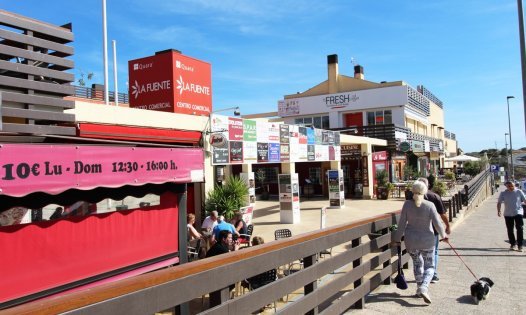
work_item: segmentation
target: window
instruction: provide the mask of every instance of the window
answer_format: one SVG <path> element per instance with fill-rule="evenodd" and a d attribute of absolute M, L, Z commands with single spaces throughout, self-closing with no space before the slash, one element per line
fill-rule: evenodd
<path fill-rule="evenodd" d="M 392 111 L 390 110 L 385 110 L 384 113 L 384 124 L 392 124 Z"/>
<path fill-rule="evenodd" d="M 313 184 L 321 184 L 321 168 L 319 167 L 312 167 L 310 168 L 309 169 L 309 178 Z"/>
<path fill-rule="evenodd" d="M 330 116 L 322 116 L 322 129 L 328 129 L 330 128 L 329 117 Z"/>
<path fill-rule="evenodd" d="M 392 111 L 390 110 L 379 110 L 377 111 L 371 112 L 367 112 L 367 124 L 370 125 L 375 125 L 392 124 Z"/>
<path fill-rule="evenodd" d="M 321 121 L 321 117 L 314 117 L 313 120 L 313 126 L 316 128 L 321 129 L 322 127 Z"/>
<path fill-rule="evenodd" d="M 278 181 L 278 174 L 279 172 L 278 167 L 262 167 L 258 169 L 258 171 L 261 170 L 264 172 L 265 178 L 265 183 L 277 183 Z"/>
<path fill-rule="evenodd" d="M 326 116 L 318 116 L 310 117 L 296 118 L 294 119 L 294 123 L 300 125 L 311 126 L 315 128 L 322 129 L 329 129 L 330 125 L 329 121 L 329 117 L 328 115 Z"/>

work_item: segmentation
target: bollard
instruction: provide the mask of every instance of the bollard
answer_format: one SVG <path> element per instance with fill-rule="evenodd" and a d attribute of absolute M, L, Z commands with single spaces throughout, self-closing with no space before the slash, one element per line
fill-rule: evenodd
<path fill-rule="evenodd" d="M 452 222 L 453 220 L 453 211 L 451 199 L 449 200 L 448 201 L 448 205 L 447 203 L 448 211 L 448 218 L 449 222 Z"/>

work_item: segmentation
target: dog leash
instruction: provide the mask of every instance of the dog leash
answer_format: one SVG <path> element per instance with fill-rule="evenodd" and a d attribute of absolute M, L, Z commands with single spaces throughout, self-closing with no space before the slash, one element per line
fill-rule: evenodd
<path fill-rule="evenodd" d="M 463 263 L 471 274 L 474 276 L 475 280 L 477 280 L 479 279 L 469 267 L 466 263 L 462 258 L 451 244 L 449 241 L 445 241 L 451 248 L 458 257 Z"/>

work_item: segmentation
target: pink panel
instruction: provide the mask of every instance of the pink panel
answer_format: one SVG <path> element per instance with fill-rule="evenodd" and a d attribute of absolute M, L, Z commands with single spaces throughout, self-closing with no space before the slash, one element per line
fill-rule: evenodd
<path fill-rule="evenodd" d="M 0 194 L 20 197 L 36 191 L 57 194 L 71 188 L 87 190 L 97 187 L 119 187 L 125 185 L 142 185 L 146 183 L 163 183 L 168 182 L 185 183 L 197 181 L 203 181 L 204 158 L 202 149 L 192 148 L 148 148 L 60 145 L 27 145 L 5 144 L 0 146 Z"/>

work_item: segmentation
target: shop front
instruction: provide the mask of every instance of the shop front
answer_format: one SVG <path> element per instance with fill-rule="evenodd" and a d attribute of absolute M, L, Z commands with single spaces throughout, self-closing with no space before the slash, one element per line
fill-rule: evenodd
<path fill-rule="evenodd" d="M 132 272 L 144 272 L 178 262 L 181 237 L 185 235 L 186 195 L 186 184 L 203 181 L 203 150 L 195 148 L 155 148 L 116 146 L 28 144 L 1 144 L 0 149 L 0 246 L 3 258 L 0 264 L 4 271 L 0 293 L 0 308 L 7 307 L 115 277 L 120 277 Z"/>

